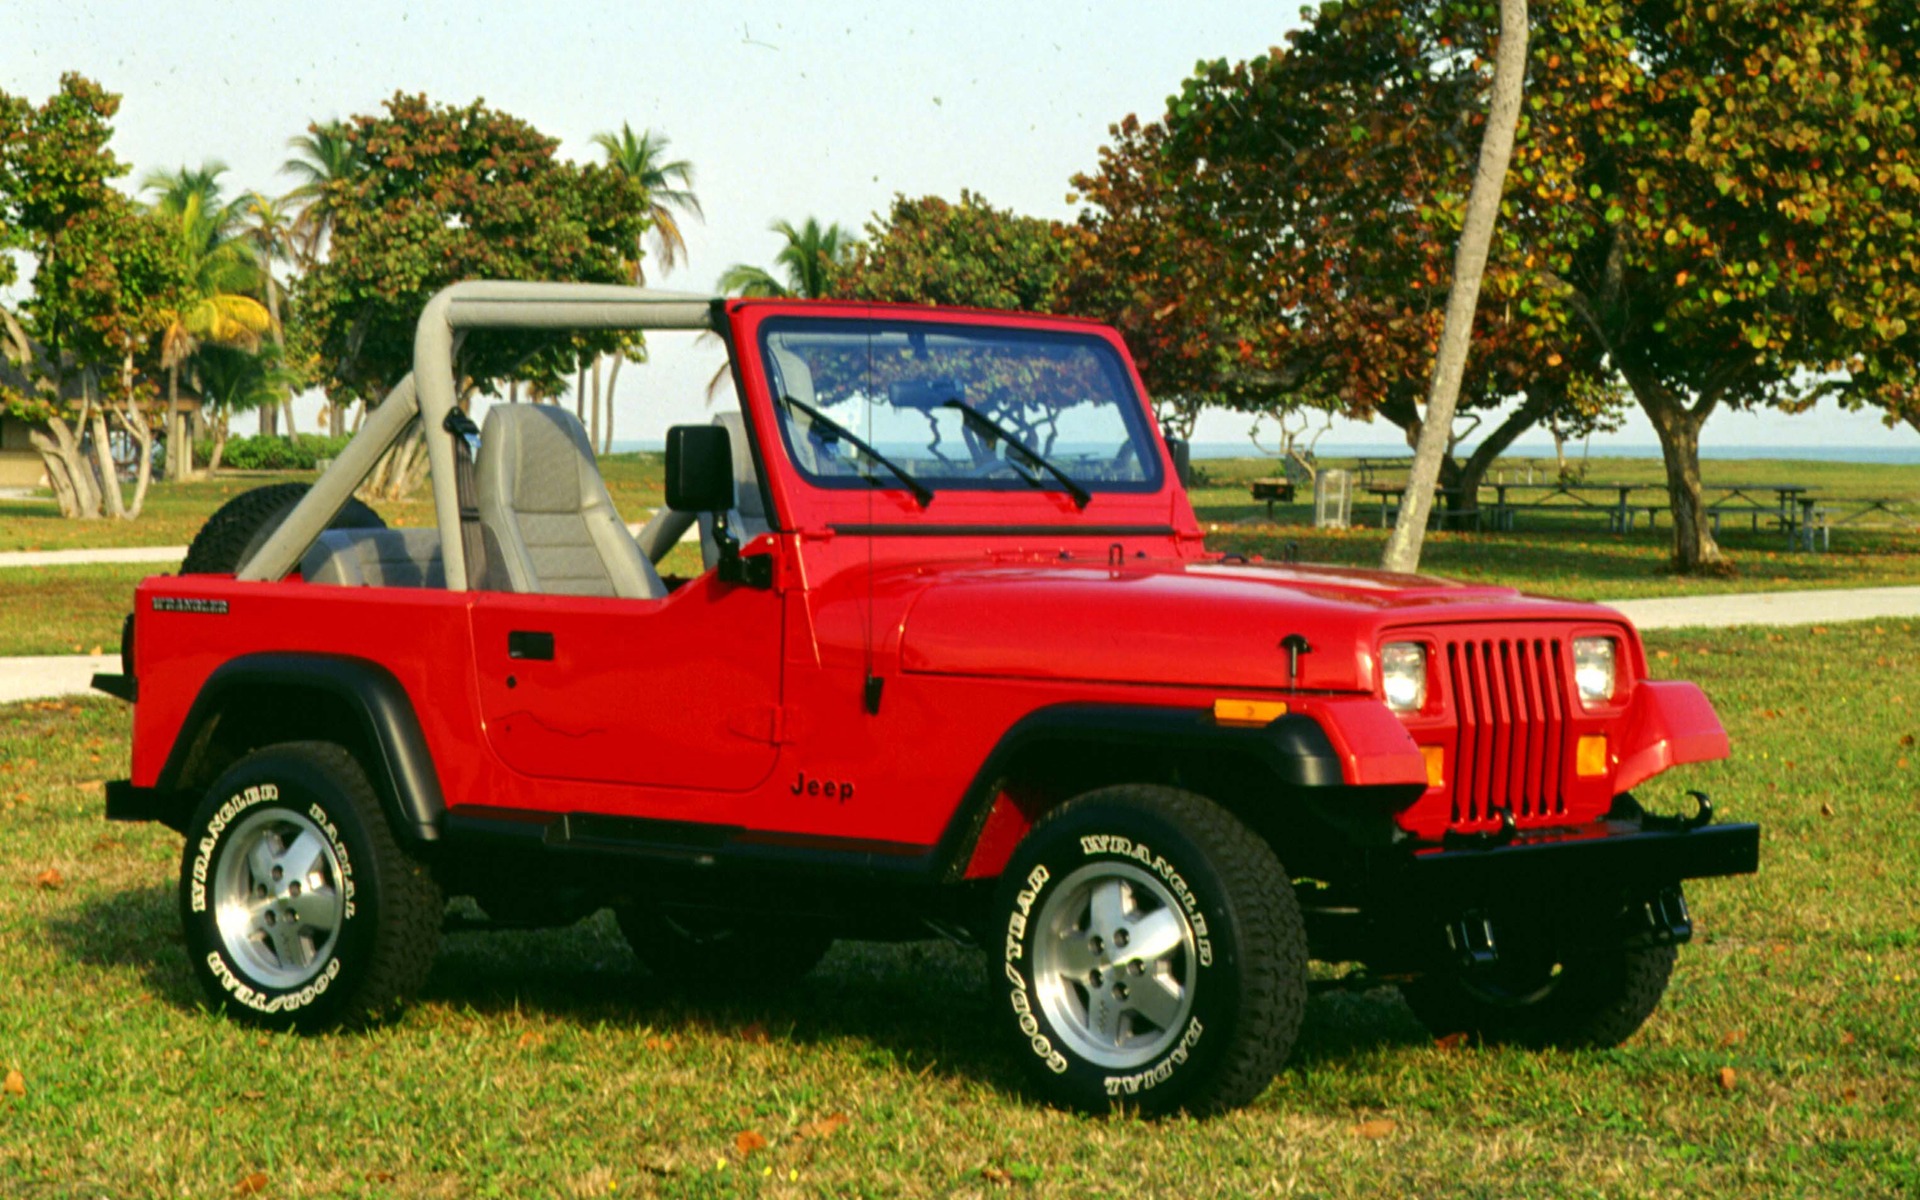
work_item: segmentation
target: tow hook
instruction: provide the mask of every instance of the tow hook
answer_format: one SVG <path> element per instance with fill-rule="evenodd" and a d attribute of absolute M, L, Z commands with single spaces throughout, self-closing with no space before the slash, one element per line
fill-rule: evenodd
<path fill-rule="evenodd" d="M 1708 794 L 1697 790 L 1690 790 L 1686 794 L 1696 805 L 1695 811 L 1690 815 L 1666 815 L 1647 812 L 1629 793 L 1617 798 L 1612 816 L 1637 821 L 1644 830 L 1687 832 L 1710 825 L 1714 818 L 1714 807 Z"/>
<path fill-rule="evenodd" d="M 1484 913 L 1476 911 L 1467 913 L 1455 919 L 1446 930 L 1449 945 L 1459 965 L 1468 969 L 1492 966 L 1499 958 L 1492 921 Z"/>
<path fill-rule="evenodd" d="M 1682 891 L 1677 887 L 1668 887 L 1630 907 L 1626 914 L 1627 930 L 1626 943 L 1638 947 L 1679 945 L 1691 940 L 1693 929 L 1689 911 Z"/>

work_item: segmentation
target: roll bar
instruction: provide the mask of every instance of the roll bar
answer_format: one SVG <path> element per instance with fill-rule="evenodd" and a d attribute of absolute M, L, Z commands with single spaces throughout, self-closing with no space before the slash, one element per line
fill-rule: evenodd
<path fill-rule="evenodd" d="M 419 417 L 428 449 L 432 492 L 448 590 L 466 590 L 469 586 L 456 493 L 452 436 L 441 427 L 457 400 L 454 359 L 457 334 L 468 329 L 720 331 L 722 297 L 610 285 L 543 282 L 469 281 L 448 286 L 429 300 L 416 327 L 413 371 L 391 390 L 347 446 L 276 531 L 238 571 L 240 581 L 271 581 L 283 578 L 330 523 L 379 460 Z"/>

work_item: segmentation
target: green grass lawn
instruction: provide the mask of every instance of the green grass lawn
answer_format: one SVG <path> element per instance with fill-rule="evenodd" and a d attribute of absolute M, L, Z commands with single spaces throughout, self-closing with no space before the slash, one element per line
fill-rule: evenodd
<path fill-rule="evenodd" d="M 945 946 L 839 947 L 813 975 L 779 998 L 700 1003 L 673 998 L 636 969 L 606 916 L 562 932 L 450 936 L 421 1002 L 396 1024 L 370 1033 L 307 1038 L 260 1035 L 201 1012 L 185 963 L 173 903 L 180 838 L 159 828 L 102 823 L 99 781 L 126 772 L 127 709 L 103 700 L 14 705 L 0 717 L 0 1073 L 19 1071 L 24 1095 L 0 1094 L 0 1196 L 638 1196 L 1255 1195 L 1894 1196 L 1920 1188 L 1920 819 L 1919 621 L 1648 637 L 1655 672 L 1702 682 L 1734 735 L 1733 760 L 1687 771 L 1641 794 L 1656 807 L 1675 807 L 1681 786 L 1712 790 L 1725 817 L 1765 823 L 1762 874 L 1692 888 L 1697 927 L 1661 1012 L 1623 1049 L 1575 1054 L 1448 1048 L 1430 1041 L 1390 989 L 1316 997 L 1293 1063 L 1251 1109 L 1213 1121 L 1092 1120 L 1035 1106 L 1016 1092 L 1017 1064 L 997 1046 L 977 955 Z"/>

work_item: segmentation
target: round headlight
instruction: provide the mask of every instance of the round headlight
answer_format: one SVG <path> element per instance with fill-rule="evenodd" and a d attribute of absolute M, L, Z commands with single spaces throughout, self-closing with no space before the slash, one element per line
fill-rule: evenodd
<path fill-rule="evenodd" d="M 1581 701 L 1589 705 L 1604 703 L 1611 700 L 1615 694 L 1617 645 L 1615 638 L 1577 638 L 1573 644 L 1575 681 Z"/>
<path fill-rule="evenodd" d="M 1417 712 L 1425 707 L 1427 692 L 1427 650 L 1421 643 L 1395 643 L 1384 646 L 1381 653 L 1381 671 L 1384 696 L 1389 707 L 1397 712 Z"/>

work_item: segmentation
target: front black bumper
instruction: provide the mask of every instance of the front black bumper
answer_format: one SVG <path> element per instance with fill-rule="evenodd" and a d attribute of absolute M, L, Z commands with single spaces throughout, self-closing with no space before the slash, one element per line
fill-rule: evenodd
<path fill-rule="evenodd" d="M 1643 822 L 1609 819 L 1586 826 L 1518 835 L 1504 845 L 1465 848 L 1423 847 L 1393 859 L 1376 860 L 1371 891 L 1438 904 L 1493 902 L 1528 897 L 1545 900 L 1559 895 L 1570 899 L 1597 891 L 1636 893 L 1671 885 L 1687 879 L 1755 873 L 1759 857 L 1759 825 L 1748 823 L 1715 824 L 1691 829 L 1647 828 Z"/>

